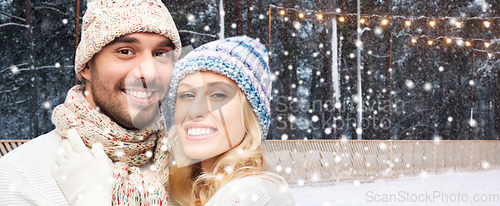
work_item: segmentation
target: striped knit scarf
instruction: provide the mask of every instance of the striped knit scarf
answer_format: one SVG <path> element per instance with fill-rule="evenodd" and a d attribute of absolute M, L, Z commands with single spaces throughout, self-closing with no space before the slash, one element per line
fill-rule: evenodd
<path fill-rule="evenodd" d="M 82 86 L 74 86 L 68 93 L 64 104 L 58 106 L 53 110 L 52 120 L 59 135 L 66 138 L 67 129 L 76 128 L 86 146 L 90 148 L 95 143 L 99 142 L 104 145 L 104 149 L 110 159 L 114 162 L 113 205 L 167 205 L 168 196 L 167 198 L 168 166 L 168 155 L 164 144 L 165 130 L 163 117 L 159 114 L 156 121 L 155 121 L 145 129 L 139 130 L 131 130 L 121 127 L 107 116 L 94 109 L 86 99 L 82 92 Z M 150 170 L 140 170 L 139 167 L 152 162 Z"/>

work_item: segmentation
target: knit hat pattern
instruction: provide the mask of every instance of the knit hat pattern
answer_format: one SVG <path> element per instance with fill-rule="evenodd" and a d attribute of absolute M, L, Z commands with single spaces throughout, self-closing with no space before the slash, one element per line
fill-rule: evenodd
<path fill-rule="evenodd" d="M 131 33 L 142 32 L 156 33 L 164 36 L 170 39 L 174 45 L 174 57 L 176 61 L 181 53 L 181 40 L 174 22 L 168 10 L 160 0 L 90 0 L 87 4 L 87 10 L 83 16 L 82 33 L 81 41 L 78 46 L 75 58 L 75 71 L 79 79 L 84 80 L 80 72 L 88 61 L 105 46 L 118 37 Z"/>
<path fill-rule="evenodd" d="M 270 99 L 272 84 L 268 60 L 267 52 L 264 46 L 256 40 L 246 37 L 233 37 L 208 43 L 197 48 L 189 53 L 182 59 L 178 62 L 174 70 L 170 85 L 170 89 L 167 98 L 168 114 L 172 114 L 175 107 L 177 92 L 177 87 L 180 81 L 187 75 L 200 71 L 209 71 L 223 75 L 236 82 L 238 86 L 245 94 L 247 99 L 253 107 L 253 110 L 258 118 L 263 130 L 263 134 L 262 138 L 265 139 L 268 132 L 270 121 Z M 173 122 L 173 115 L 169 115 L 171 125 Z"/>

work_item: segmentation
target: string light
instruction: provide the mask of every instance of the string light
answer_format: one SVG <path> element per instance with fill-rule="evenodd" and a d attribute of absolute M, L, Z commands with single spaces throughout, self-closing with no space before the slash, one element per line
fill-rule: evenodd
<path fill-rule="evenodd" d="M 433 19 L 433 21 L 430 21 L 429 23 L 431 27 L 433 27 L 437 24 L 436 23 Z"/>
<path fill-rule="evenodd" d="M 386 19 L 384 19 L 381 21 L 382 25 L 386 25 L 390 22 Z"/>
<path fill-rule="evenodd" d="M 491 28 L 491 20 L 500 19 L 500 17 L 433 17 L 432 19 L 426 16 L 412 17 L 402 16 L 396 15 L 388 17 L 376 14 L 370 15 L 361 15 L 360 22 L 362 24 L 367 24 L 371 18 L 379 18 L 382 26 L 389 25 L 391 20 L 396 19 L 402 19 L 404 22 L 404 26 L 410 27 L 415 20 L 424 19 L 428 20 L 428 24 L 433 28 L 437 27 L 438 21 L 451 21 L 456 28 L 463 28 L 464 26 L 463 21 L 472 20 L 478 20 L 482 21 L 485 28 Z M 484 48 L 488 48 L 493 44 L 499 44 L 500 40 L 485 39 L 477 38 L 471 38 L 467 40 L 461 37 L 455 37 L 437 36 L 433 37 L 425 35 L 419 35 L 421 36 L 411 37 L 411 44 L 417 44 L 420 38 L 428 39 L 424 42 L 431 46 L 437 41 L 445 40 L 448 45 L 452 43 L 454 39 L 460 42 L 464 45 L 476 51 L 481 52 L 488 53 L 488 57 L 492 57 L 493 55 L 500 54 L 500 52 L 492 52 L 472 47 L 473 41 L 480 41 L 484 43 Z M 352 16 L 357 16 L 357 13 L 343 13 L 338 9 L 334 12 L 321 12 L 313 10 L 293 8 L 287 8 L 274 5 L 271 4 L 270 7 L 277 9 L 280 16 L 285 16 L 289 10 L 293 10 L 297 12 L 300 19 L 306 18 L 306 13 L 313 13 L 319 21 L 324 21 L 325 15 L 332 14 L 338 15 L 338 22 L 346 22 L 348 21 L 347 17 Z M 413 34 L 402 34 L 409 36 Z M 456 19 L 460 19 L 462 21 L 457 21 Z"/>
<path fill-rule="evenodd" d="M 490 26 L 490 22 L 489 21 L 485 21 L 483 22 L 486 28 L 489 28 Z"/>
<path fill-rule="evenodd" d="M 322 14 L 318 14 L 317 17 L 318 20 L 322 20 L 323 19 L 323 15 Z"/>

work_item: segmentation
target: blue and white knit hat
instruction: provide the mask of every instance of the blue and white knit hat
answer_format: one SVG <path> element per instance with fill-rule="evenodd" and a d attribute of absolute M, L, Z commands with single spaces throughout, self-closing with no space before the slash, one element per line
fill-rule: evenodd
<path fill-rule="evenodd" d="M 263 130 L 263 139 L 267 137 L 270 121 L 270 100 L 272 83 L 270 79 L 270 70 L 268 64 L 268 58 L 265 47 L 260 43 L 252 38 L 244 37 L 232 37 L 208 43 L 201 46 L 190 52 L 176 64 L 171 81 L 168 96 L 167 114 L 171 118 L 169 123 L 173 123 L 173 111 L 175 107 L 177 92 L 177 87 L 180 81 L 187 75 L 200 71 L 211 71 L 225 76 L 236 82 L 241 90 L 245 93 L 247 99 L 253 107 L 253 110 L 258 118 Z"/>

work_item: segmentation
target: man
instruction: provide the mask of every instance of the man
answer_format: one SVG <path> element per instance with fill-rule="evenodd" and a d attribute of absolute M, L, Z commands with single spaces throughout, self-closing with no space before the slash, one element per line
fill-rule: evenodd
<path fill-rule="evenodd" d="M 54 109 L 52 121 L 56 126 L 56 130 L 33 139 L 0 159 L 0 205 L 68 205 L 81 197 L 65 197 L 51 171 L 51 166 L 56 162 L 55 157 L 62 142 L 69 130 L 78 132 L 86 146 L 90 148 L 95 143 L 101 143 L 107 155 L 115 164 L 113 170 L 118 183 L 113 189 L 113 204 L 125 204 L 138 197 L 122 195 L 131 191 L 130 187 L 156 186 L 153 191 L 138 191 L 137 195 L 152 197 L 156 194 L 166 199 L 164 188 L 142 181 L 126 182 L 134 180 L 130 174 L 134 174 L 135 179 L 148 178 L 148 174 L 140 174 L 137 168 L 153 162 L 152 158 L 156 143 L 165 133 L 163 119 L 159 108 L 167 92 L 173 69 L 173 62 L 179 57 L 181 46 L 178 32 L 167 8 L 158 0 L 89 0 L 83 20 L 81 41 L 76 52 L 75 65 L 76 76 L 84 83 L 70 89 L 65 102 Z M 158 185 L 167 185 L 165 179 Z M 155 156 L 153 161 L 163 161 Z"/>

